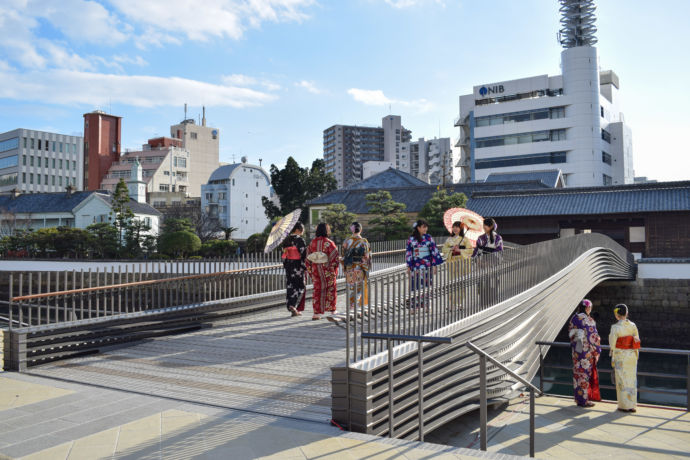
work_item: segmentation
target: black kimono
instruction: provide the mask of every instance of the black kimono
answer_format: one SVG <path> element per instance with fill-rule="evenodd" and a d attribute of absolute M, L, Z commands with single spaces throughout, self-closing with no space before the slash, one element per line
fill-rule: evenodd
<path fill-rule="evenodd" d="M 291 307 L 299 311 L 303 311 L 305 307 L 306 294 L 305 277 L 306 270 L 305 261 L 307 253 L 307 247 L 303 238 L 298 235 L 291 235 L 283 242 L 283 263 L 286 274 L 286 287 L 287 291 L 286 296 L 288 311 Z"/>

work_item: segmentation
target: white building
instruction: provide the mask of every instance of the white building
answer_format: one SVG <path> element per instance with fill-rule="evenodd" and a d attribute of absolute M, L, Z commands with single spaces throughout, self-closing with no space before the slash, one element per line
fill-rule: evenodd
<path fill-rule="evenodd" d="M 363 163 L 363 175 L 362 180 L 366 179 L 386 170 L 391 168 L 395 169 L 395 164 L 391 162 L 387 161 L 368 161 Z"/>
<path fill-rule="evenodd" d="M 262 197 L 273 198 L 269 174 L 259 166 L 248 164 L 245 156 L 240 163 L 221 166 L 213 172 L 207 184 L 202 185 L 201 208 L 213 218 L 217 218 L 221 227 L 234 227 L 238 229 L 233 235 L 236 239 L 246 239 L 252 234 L 262 232 L 269 223 L 264 211 Z"/>
<path fill-rule="evenodd" d="M 11 131 L 0 134 L 0 193 L 15 189 L 23 193 L 54 192 L 64 191 L 69 184 L 77 190 L 81 190 L 83 185 L 83 137 L 25 129 L 16 129 Z"/>
<path fill-rule="evenodd" d="M 562 75 L 551 76 L 543 75 L 515 80 L 475 85 L 472 93 L 459 97 L 460 114 L 455 124 L 460 127 L 460 135 L 456 145 L 462 148 L 459 165 L 463 182 L 482 181 L 491 173 L 533 171 L 561 169 L 567 186 L 594 186 L 632 183 L 633 178 L 631 133 L 625 122 L 621 107 L 618 76 L 612 71 L 600 71 L 597 53 L 592 0 L 567 0 L 569 13 L 564 15 L 561 42 L 565 48 L 561 55 Z"/>
<path fill-rule="evenodd" d="M 433 185 L 442 185 L 454 183 L 454 178 L 455 160 L 450 138 L 437 138 L 426 140 L 422 137 L 417 140 L 409 144 L 410 169 L 408 172 L 412 175 Z"/>

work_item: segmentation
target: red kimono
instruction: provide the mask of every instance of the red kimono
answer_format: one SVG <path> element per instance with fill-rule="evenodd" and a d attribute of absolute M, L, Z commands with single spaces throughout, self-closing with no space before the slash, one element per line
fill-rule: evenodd
<path fill-rule="evenodd" d="M 328 238 L 324 237 L 317 237 L 311 241 L 307 253 L 308 254 L 306 262 L 307 269 L 312 278 L 314 287 L 313 298 L 313 309 L 315 315 L 320 315 L 327 311 L 336 311 L 337 296 L 336 281 L 339 265 L 339 254 L 336 244 Z M 315 263 L 309 260 L 309 254 L 317 252 L 323 253 L 327 256 L 327 260 L 323 263 Z"/>

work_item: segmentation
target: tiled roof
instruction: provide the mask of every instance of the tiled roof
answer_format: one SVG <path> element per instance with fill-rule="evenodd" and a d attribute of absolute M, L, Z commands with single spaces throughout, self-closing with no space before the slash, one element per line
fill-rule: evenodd
<path fill-rule="evenodd" d="M 96 193 L 108 203 L 112 204 L 112 195 L 102 191 L 76 191 L 69 195 L 66 192 L 22 194 L 15 198 L 7 194 L 0 195 L 0 211 L 11 212 L 16 214 L 23 213 L 49 213 L 72 212 L 76 207 L 90 196 Z M 135 214 L 162 215 L 156 209 L 145 203 L 139 203 L 131 199 L 129 206 Z"/>
<path fill-rule="evenodd" d="M 429 184 L 409 174 L 399 170 L 391 168 L 371 176 L 368 178 L 345 187 L 344 189 L 349 190 L 374 189 L 385 189 L 403 187 L 425 186 L 429 186 Z"/>
<path fill-rule="evenodd" d="M 341 189 L 330 192 L 310 201 L 309 205 L 345 204 L 348 211 L 358 214 L 365 214 L 369 212 L 366 203 L 366 195 L 381 190 L 386 190 L 390 192 L 394 201 L 406 204 L 406 212 L 419 212 L 437 190 L 436 186 L 426 184 L 423 186 L 387 188 L 354 189 L 356 190 Z M 456 192 L 465 194 L 469 198 L 472 193 L 479 190 L 484 191 L 546 189 L 545 185 L 539 181 L 527 181 L 525 182 L 493 183 L 474 183 L 454 184 L 446 187 L 449 193 Z"/>
<path fill-rule="evenodd" d="M 538 180 L 550 187 L 555 188 L 558 184 L 559 178 L 561 175 L 561 170 L 546 170 L 542 171 L 532 171 L 503 173 L 490 173 L 485 180 L 485 182 L 502 182 L 525 181 Z"/>
<path fill-rule="evenodd" d="M 468 202 L 467 207 L 483 216 L 503 217 L 566 215 L 584 215 L 680 211 L 690 211 L 690 181 L 635 184 L 616 186 L 583 188 L 547 189 L 542 190 L 483 193 L 474 193 Z"/>

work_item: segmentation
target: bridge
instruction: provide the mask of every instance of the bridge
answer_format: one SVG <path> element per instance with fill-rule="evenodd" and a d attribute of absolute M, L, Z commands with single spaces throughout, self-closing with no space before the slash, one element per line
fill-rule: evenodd
<path fill-rule="evenodd" d="M 351 431 L 414 440 L 479 407 L 482 388 L 489 400 L 509 399 L 525 388 L 517 379 L 531 382 L 539 370 L 541 351 L 536 342 L 552 342 L 581 298 L 602 280 L 631 279 L 635 277 L 632 256 L 605 235 L 585 234 L 527 246 L 511 247 L 501 255 L 482 256 L 479 260 L 450 262 L 438 267 L 431 285 L 415 291 L 409 289 L 410 282 L 399 247 L 378 252 L 368 284 L 368 302 L 357 305 L 347 320 L 336 324 L 289 316 L 283 305 L 282 267 L 268 264 L 232 270 L 12 296 L 9 311 L 9 363 L 13 369 L 40 376 L 250 412 L 326 423 L 331 420 Z M 467 343 L 491 357 L 480 386 L 479 356 Z M 339 310 L 344 311 L 349 287 L 340 280 Z"/>

